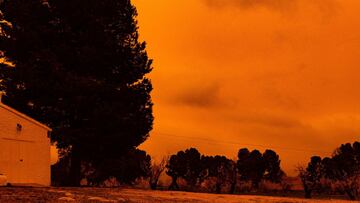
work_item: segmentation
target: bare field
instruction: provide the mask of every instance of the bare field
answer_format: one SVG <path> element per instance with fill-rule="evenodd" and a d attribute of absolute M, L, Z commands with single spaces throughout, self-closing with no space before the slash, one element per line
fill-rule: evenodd
<path fill-rule="evenodd" d="M 0 203 L 23 202 L 135 202 L 146 203 L 150 202 L 173 203 L 211 203 L 259 203 L 328 203 L 346 203 L 351 201 L 341 200 L 332 200 L 328 199 L 322 200 L 307 200 L 299 198 L 274 197 L 264 196 L 236 195 L 196 193 L 183 192 L 163 191 L 157 191 L 133 189 L 120 189 L 86 188 L 46 188 L 14 187 L 8 188 L 0 188 Z"/>

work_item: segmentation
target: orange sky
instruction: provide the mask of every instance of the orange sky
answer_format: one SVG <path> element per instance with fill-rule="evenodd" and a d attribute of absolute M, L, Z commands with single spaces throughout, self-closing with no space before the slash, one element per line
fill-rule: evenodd
<path fill-rule="evenodd" d="M 147 41 L 149 54 L 154 60 L 154 70 L 151 76 L 154 87 L 153 93 L 155 121 L 154 129 L 150 137 L 142 147 L 155 157 L 173 153 L 189 147 L 196 147 L 204 154 L 222 154 L 235 159 L 239 148 L 246 147 L 253 149 L 255 145 L 270 146 L 280 154 L 283 167 L 289 174 L 294 174 L 294 166 L 306 162 L 312 154 L 329 155 L 340 143 L 356 141 L 360 139 L 360 38 L 360 1 L 356 0 L 171 0 L 132 0 L 139 11 L 140 38 Z M 257 146 L 260 151 L 265 148 Z"/>

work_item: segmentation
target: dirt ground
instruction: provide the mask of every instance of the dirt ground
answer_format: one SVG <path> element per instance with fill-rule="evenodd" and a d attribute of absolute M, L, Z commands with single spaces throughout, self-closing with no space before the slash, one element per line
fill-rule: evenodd
<path fill-rule="evenodd" d="M 4 187 L 0 189 L 0 203 L 23 202 L 132 202 L 147 203 L 151 202 L 172 203 L 254 203 L 328 203 L 345 203 L 351 201 L 341 200 L 332 200 L 328 199 L 324 200 L 306 200 L 299 198 L 270 197 L 264 196 L 238 195 L 228 195 L 222 194 L 218 195 L 214 194 L 197 193 L 162 191 L 157 191 L 133 189 L 121 189 L 87 188 L 41 188 L 19 187 Z"/>

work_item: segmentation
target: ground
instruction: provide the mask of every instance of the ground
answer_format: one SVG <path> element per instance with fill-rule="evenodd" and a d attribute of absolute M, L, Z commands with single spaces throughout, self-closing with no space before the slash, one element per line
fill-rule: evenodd
<path fill-rule="evenodd" d="M 272 197 L 266 196 L 236 195 L 193 193 L 183 192 L 161 191 L 157 191 L 133 189 L 114 189 L 92 188 L 41 188 L 19 187 L 4 187 L 0 189 L 0 203 L 4 202 L 8 203 L 15 202 L 84 202 L 136 202 L 146 203 L 150 202 L 173 203 L 212 203 L 216 202 L 223 203 L 313 203 L 345 203 L 350 201 L 342 200 L 332 200 L 328 199 L 324 200 L 306 200 L 299 198 Z"/>

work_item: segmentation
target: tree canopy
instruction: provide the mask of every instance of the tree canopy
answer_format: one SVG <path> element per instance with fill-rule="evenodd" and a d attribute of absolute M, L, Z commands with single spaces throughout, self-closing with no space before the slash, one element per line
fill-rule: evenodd
<path fill-rule="evenodd" d="M 135 8 L 129 0 L 70 0 L 5 0 L 1 2 L 2 22 L 10 22 L 1 24 L 0 50 L 7 63 L 2 63 L 0 67 L 0 91 L 5 91 L 4 103 L 17 109 L 48 125 L 53 129 L 52 139 L 65 154 L 72 157 L 71 165 L 73 174 L 74 184 L 78 184 L 80 176 L 80 162 L 93 162 L 94 166 L 102 164 L 103 157 L 116 158 L 135 148 L 147 139 L 153 123 L 152 104 L 150 94 L 152 87 L 151 82 L 146 76 L 152 69 L 152 62 L 147 55 L 145 43 L 138 40 L 137 13 Z"/>
<path fill-rule="evenodd" d="M 323 187 L 323 182 L 327 181 L 331 181 L 336 186 L 338 190 L 347 194 L 349 198 L 353 200 L 357 199 L 359 195 L 358 192 L 360 188 L 360 142 L 355 142 L 352 144 L 349 143 L 343 144 L 338 148 L 337 148 L 331 157 L 322 158 L 318 156 L 313 156 L 308 164 L 306 169 L 299 167 L 299 175 L 302 181 L 304 188 L 306 198 L 311 198 L 312 191 L 320 191 L 321 187 Z"/>
<path fill-rule="evenodd" d="M 280 182 L 284 174 L 280 167 L 280 160 L 278 155 L 274 151 L 270 150 L 266 150 L 263 154 L 258 150 L 254 150 L 250 152 L 247 148 L 244 148 L 239 150 L 238 154 L 238 158 L 237 165 L 239 175 L 241 180 L 247 181 L 251 181 L 254 187 L 257 188 L 259 187 L 259 183 L 263 180 L 268 180 L 272 182 Z"/>
<path fill-rule="evenodd" d="M 217 156 L 204 156 L 202 157 L 203 169 L 207 171 L 205 177 L 208 178 L 215 178 L 215 192 L 217 193 L 221 193 L 222 189 L 222 187 L 228 183 L 234 188 L 233 184 L 236 184 L 236 166 L 235 162 L 223 156 L 215 155 Z M 233 188 L 230 189 L 230 193 L 234 193 Z"/>
<path fill-rule="evenodd" d="M 237 162 L 221 155 L 212 156 L 202 155 L 196 148 L 191 148 L 184 151 L 179 151 L 178 153 L 171 156 L 167 165 L 167 169 L 166 173 L 172 178 L 172 182 L 169 188 L 178 190 L 179 188 L 177 181 L 180 178 L 186 181 L 187 185 L 193 187 L 198 186 L 207 181 L 214 184 L 214 191 L 221 194 L 226 185 L 230 193 L 235 193 L 238 178 L 242 181 L 248 181 L 252 183 L 254 189 L 258 189 L 260 182 L 264 180 L 276 183 L 280 183 L 285 174 L 281 169 L 279 155 L 275 152 L 271 150 L 266 150 L 263 154 L 257 150 L 250 151 L 245 148 L 239 150 Z"/>
<path fill-rule="evenodd" d="M 184 151 L 180 151 L 176 154 L 171 156 L 168 164 L 166 173 L 171 177 L 172 177 L 172 182 L 170 186 L 170 189 L 179 189 L 179 187 L 177 183 L 177 179 L 179 178 L 183 178 L 190 186 L 194 186 L 198 183 L 202 170 L 201 155 L 198 150 L 194 148 L 191 148 Z"/>

